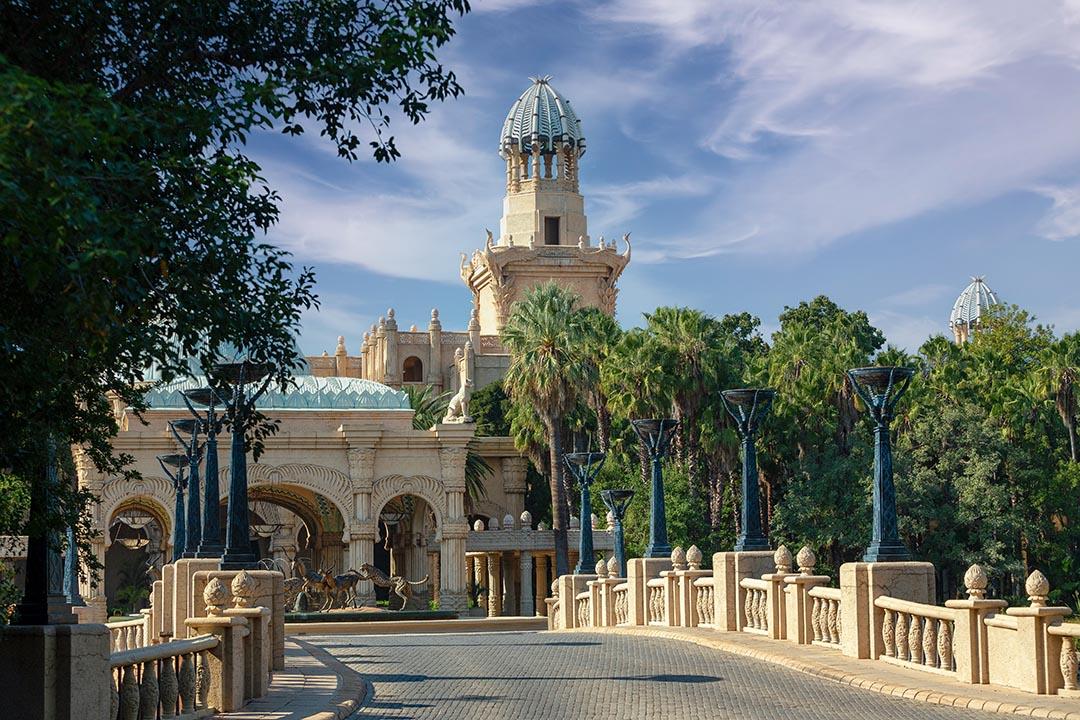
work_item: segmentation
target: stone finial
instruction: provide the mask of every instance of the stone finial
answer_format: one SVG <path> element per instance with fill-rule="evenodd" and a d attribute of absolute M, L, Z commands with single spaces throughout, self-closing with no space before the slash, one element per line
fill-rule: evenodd
<path fill-rule="evenodd" d="M 809 546 L 804 545 L 797 553 L 796 558 L 801 575 L 812 575 L 816 564 L 816 556 Z"/>
<path fill-rule="evenodd" d="M 686 570 L 686 555 L 682 547 L 676 546 L 672 551 L 670 558 L 675 570 Z"/>
<path fill-rule="evenodd" d="M 590 514 L 591 527 L 595 529 L 599 527 L 599 519 L 595 513 Z"/>
<path fill-rule="evenodd" d="M 786 573 L 790 572 L 792 565 L 792 557 L 790 551 L 782 544 L 774 551 L 773 559 L 777 573 Z"/>
<path fill-rule="evenodd" d="M 242 608 L 252 607 L 252 600 L 258 587 L 258 581 L 245 570 L 241 570 L 231 581 L 231 588 L 234 600 L 235 607 Z"/>
<path fill-rule="evenodd" d="M 616 557 L 613 554 L 609 559 L 607 563 L 608 577 L 620 577 L 621 569 Z"/>
<path fill-rule="evenodd" d="M 437 308 L 433 308 L 431 312 L 431 320 L 434 321 L 438 321 L 439 319 L 439 312 Z"/>
<path fill-rule="evenodd" d="M 584 249 L 586 247 L 586 243 L 585 239 L 583 235 L 580 235 L 579 238 L 578 242 L 578 246 L 580 249 Z"/>
<path fill-rule="evenodd" d="M 1027 592 L 1029 601 L 1032 607 L 1040 607 L 1045 606 L 1050 587 L 1047 579 L 1043 573 L 1036 569 L 1027 578 L 1025 584 L 1025 591 Z"/>
<path fill-rule="evenodd" d="M 347 353 L 345 345 L 345 340 L 344 336 L 338 336 L 336 348 L 335 355 L 346 355 Z"/>
<path fill-rule="evenodd" d="M 387 319 L 391 320 L 395 319 L 395 310 L 392 308 L 388 308 L 386 315 Z"/>
<path fill-rule="evenodd" d="M 973 564 L 965 571 L 963 581 L 970 599 L 977 600 L 985 599 L 988 583 L 988 576 L 985 569 L 981 565 Z"/>
<path fill-rule="evenodd" d="M 329 357 L 328 352 L 325 350 L 323 350 L 322 353 L 322 357 Z"/>
<path fill-rule="evenodd" d="M 473 522 L 473 530 L 479 532 L 485 529 L 483 521 L 484 520 L 478 519 Z"/>
<path fill-rule="evenodd" d="M 488 522 L 488 530 L 496 530 L 500 529 L 499 521 L 497 517 L 491 517 Z"/>
<path fill-rule="evenodd" d="M 544 531 L 548 530 L 548 526 L 547 525 L 544 521 L 540 521 L 537 525 L 537 530 L 540 531 Z"/>
<path fill-rule="evenodd" d="M 228 591 L 224 583 L 217 577 L 212 577 L 203 590 L 203 598 L 207 615 L 212 617 L 222 615 L 226 603 L 228 598 Z"/>
<path fill-rule="evenodd" d="M 607 577 L 607 563 L 601 559 L 596 562 L 594 569 L 595 574 L 599 577 L 603 578 Z"/>
<path fill-rule="evenodd" d="M 409 329 L 409 332 L 414 332 L 412 333 L 418 332 L 418 329 L 416 324 L 412 324 Z"/>
<path fill-rule="evenodd" d="M 514 519 L 511 514 L 507 513 L 504 517 L 502 521 L 502 526 L 504 530 L 512 530 L 514 527 Z"/>
<path fill-rule="evenodd" d="M 608 511 L 605 518 L 606 524 L 607 529 L 613 529 L 615 525 L 615 517 L 613 512 Z"/>
<path fill-rule="evenodd" d="M 470 331 L 479 330 L 480 326 L 478 314 L 478 310 L 475 306 L 471 311 L 467 329 Z"/>
<path fill-rule="evenodd" d="M 571 515 L 569 521 L 569 529 L 580 529 L 580 523 L 579 519 L 575 516 Z"/>
<path fill-rule="evenodd" d="M 557 597 L 558 579 L 557 576 L 552 582 L 550 587 L 551 591 L 551 597 Z"/>
<path fill-rule="evenodd" d="M 520 515 L 519 520 L 522 528 L 527 530 L 532 528 L 532 515 L 528 510 L 524 510 Z"/>
<path fill-rule="evenodd" d="M 508 235 L 508 246 L 510 247 L 514 247 L 514 240 L 512 235 Z"/>
<path fill-rule="evenodd" d="M 703 559 L 703 555 L 700 549 L 695 545 L 691 545 L 689 549 L 686 552 L 686 559 L 690 569 L 693 570 L 700 570 Z"/>

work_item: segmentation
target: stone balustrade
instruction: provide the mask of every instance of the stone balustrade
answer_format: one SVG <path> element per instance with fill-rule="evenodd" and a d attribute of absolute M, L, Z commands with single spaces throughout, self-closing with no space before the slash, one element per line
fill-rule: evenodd
<path fill-rule="evenodd" d="M 112 676 L 110 717 L 119 720 L 137 720 L 149 718 L 176 718 L 184 720 L 209 716 L 212 711 L 207 699 L 211 683 L 207 653 L 219 647 L 220 639 L 211 633 L 192 638 L 113 652 L 109 660 Z"/>
<path fill-rule="evenodd" d="M 717 632 L 744 632 L 802 645 L 812 644 L 840 651 L 849 657 L 866 658 L 951 677 L 963 683 L 1001 685 L 1036 693 L 1078 696 L 1078 646 L 1080 625 L 1063 623 L 1070 608 L 1045 606 L 1049 585 L 1039 571 L 1033 571 L 1026 584 L 1030 606 L 1008 608 L 1005 601 L 986 598 L 987 576 L 981 566 L 973 565 L 964 576 L 969 598 L 947 601 L 944 607 L 934 604 L 934 570 L 930 563 L 850 563 L 841 567 L 838 587 L 830 587 L 833 577 L 814 574 L 816 558 L 808 547 L 797 554 L 798 572 L 792 572 L 793 558 L 783 545 L 774 552 L 716 553 L 712 570 L 703 570 L 697 548 L 674 550 L 670 560 L 630 559 L 627 579 L 615 577 L 618 567 L 598 561 L 595 575 L 570 575 L 555 579 L 548 603 L 550 630 L 601 627 L 666 626 L 698 627 Z"/>
<path fill-rule="evenodd" d="M 809 589 L 808 594 L 811 599 L 811 622 L 814 644 L 818 644 L 839 649 L 841 642 L 842 621 L 841 598 L 841 593 L 839 589 L 819 586 Z"/>
<path fill-rule="evenodd" d="M 106 623 L 110 636 L 110 649 L 114 652 L 144 647 L 153 643 L 153 636 L 151 632 L 152 620 L 150 611 L 143 611 L 137 618 Z"/>

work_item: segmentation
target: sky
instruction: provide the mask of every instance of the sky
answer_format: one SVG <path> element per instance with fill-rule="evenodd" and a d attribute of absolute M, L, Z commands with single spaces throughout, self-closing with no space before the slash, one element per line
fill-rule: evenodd
<path fill-rule="evenodd" d="M 913 351 L 931 334 L 945 332 L 952 303 L 973 275 L 982 275 L 1001 300 L 1021 305 L 1061 334 L 1080 328 L 1080 0 L 817 1 L 723 0 L 608 0 L 600 2 L 473 1 L 473 12 L 454 23 L 459 34 L 438 53 L 466 89 L 462 97 L 435 105 L 426 121 L 416 126 L 397 119 L 390 128 L 404 157 L 391 165 L 341 159 L 316 132 L 295 138 L 268 131 L 253 138 L 249 151 L 282 197 L 281 219 L 269 239 L 316 269 L 322 309 L 305 314 L 300 345 L 307 354 L 333 353 L 339 334 L 356 354 L 364 331 L 392 306 L 400 327 L 426 327 L 432 307 L 439 308 L 444 329 L 464 329 L 472 305 L 458 274 L 459 254 L 483 246 L 486 228 L 498 229 L 506 172 L 496 150 L 504 116 L 535 74 L 547 75 L 580 116 L 588 148 L 580 169 L 591 238 L 632 235 L 633 259 L 620 281 L 618 320 L 628 328 L 658 305 L 692 306 L 716 315 L 750 310 L 771 334 L 784 307 L 824 294 L 849 310 L 863 309 L 893 344 Z"/>

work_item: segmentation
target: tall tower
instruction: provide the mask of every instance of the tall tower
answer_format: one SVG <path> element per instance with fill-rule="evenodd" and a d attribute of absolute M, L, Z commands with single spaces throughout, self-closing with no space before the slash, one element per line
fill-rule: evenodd
<path fill-rule="evenodd" d="M 999 302 L 995 294 L 984 281 L 982 276 L 972 277 L 972 282 L 964 289 L 958 297 L 951 312 L 949 324 L 954 336 L 954 340 L 957 345 L 970 341 L 972 335 L 977 329 L 982 313 Z"/>
<path fill-rule="evenodd" d="M 512 303 L 537 284 L 553 280 L 579 294 L 583 305 L 598 307 L 609 314 L 614 314 L 617 294 L 616 282 L 631 257 L 628 235 L 624 254 L 618 252 L 614 242 L 592 244 L 588 234 L 583 195 L 579 193 L 579 165 L 586 148 L 580 122 L 570 104 L 551 86 L 549 77 L 536 77 L 512 106 L 505 119 L 499 144 L 499 153 L 506 163 L 506 190 L 498 239 L 489 231 L 485 247 L 474 252 L 471 258 L 462 254 L 461 277 L 472 292 L 483 335 L 497 334 L 504 326 Z"/>

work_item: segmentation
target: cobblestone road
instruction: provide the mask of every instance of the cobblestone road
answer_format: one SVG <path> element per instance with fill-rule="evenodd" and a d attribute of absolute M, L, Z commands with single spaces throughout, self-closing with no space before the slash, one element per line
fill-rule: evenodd
<path fill-rule="evenodd" d="M 845 686 L 773 665 L 677 640 L 579 632 L 574 634 L 496 633 L 461 635 L 349 636 L 304 637 L 308 641 L 325 649 L 373 683 L 375 696 L 355 718 L 536 719 L 550 720 L 615 718 L 622 720 L 641 718 L 699 719 L 906 719 L 1000 720 L 1000 715 L 956 709 L 896 698 Z"/>

